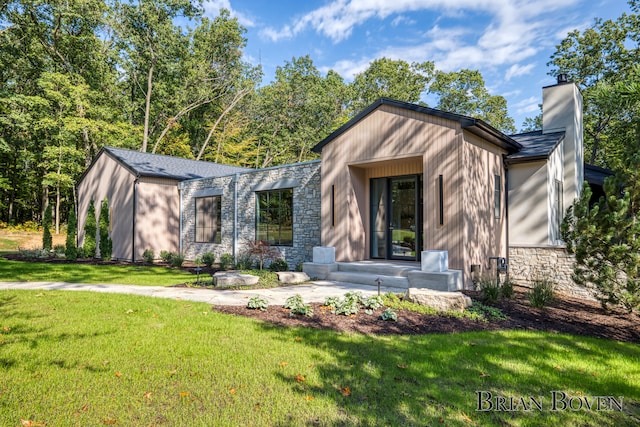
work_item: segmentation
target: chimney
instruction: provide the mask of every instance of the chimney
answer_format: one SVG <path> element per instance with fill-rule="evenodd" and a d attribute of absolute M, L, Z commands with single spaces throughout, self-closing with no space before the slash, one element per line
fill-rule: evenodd
<path fill-rule="evenodd" d="M 563 144 L 563 178 L 564 206 L 569 207 L 575 199 L 579 197 L 584 179 L 583 128 L 583 98 L 576 84 L 569 81 L 566 74 L 562 73 L 557 75 L 557 84 L 543 87 L 543 101 L 542 105 L 543 115 L 543 134 L 562 131 L 566 132 Z"/>

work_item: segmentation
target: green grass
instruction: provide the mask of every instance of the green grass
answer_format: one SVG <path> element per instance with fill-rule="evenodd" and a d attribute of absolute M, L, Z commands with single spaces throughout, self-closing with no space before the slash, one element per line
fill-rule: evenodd
<path fill-rule="evenodd" d="M 368 425 L 527 426 L 550 425 L 577 426 L 612 426 L 637 425 L 640 409 L 640 352 L 637 345 L 556 334 L 524 331 L 481 332 L 440 335 L 375 337 L 304 328 L 280 328 L 249 319 L 212 312 L 207 304 L 122 295 L 51 291 L 1 291 L 0 304 L 0 425 L 15 426 L 26 420 L 53 426 L 111 424 L 133 426 L 161 425 L 228 426 Z M 550 392 L 556 390 L 564 391 L 572 396 L 623 396 L 624 412 L 550 411 Z M 544 411 L 516 412 L 476 412 L 479 389 L 506 396 L 543 396 Z"/>
<path fill-rule="evenodd" d="M 162 267 L 158 267 L 134 265 L 125 266 L 51 263 L 12 261 L 0 258 L 0 281 L 47 282 L 126 284 L 149 286 L 168 286 L 196 280 L 194 275 L 184 271 Z"/>

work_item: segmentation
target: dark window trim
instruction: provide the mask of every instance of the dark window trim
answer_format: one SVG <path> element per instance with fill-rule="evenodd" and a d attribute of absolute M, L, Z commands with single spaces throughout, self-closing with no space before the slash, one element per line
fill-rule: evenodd
<path fill-rule="evenodd" d="M 194 242 L 198 243 L 221 244 L 222 240 L 221 225 L 221 216 L 222 212 L 221 208 L 222 202 L 222 195 L 207 195 L 209 196 L 198 197 L 194 197 L 195 218 L 194 225 Z M 215 212 L 213 212 L 213 221 L 215 221 L 216 226 L 216 230 L 213 236 L 213 240 L 198 240 L 198 233 L 199 227 L 199 218 L 198 201 L 204 199 L 217 199 L 215 203 Z"/>
<path fill-rule="evenodd" d="M 443 175 L 439 175 L 438 180 L 439 203 L 439 225 L 444 225 L 444 202 L 443 181 Z"/>
<path fill-rule="evenodd" d="M 259 221 L 261 213 L 260 210 L 260 194 L 277 193 L 282 193 L 286 191 L 291 191 L 291 204 L 290 208 L 291 220 L 291 242 L 282 243 L 282 224 L 278 222 L 278 236 L 277 240 L 271 241 L 269 239 L 269 234 L 267 234 L 267 240 L 271 246 L 293 247 L 294 239 L 294 232 L 293 228 L 294 220 L 293 216 L 294 208 L 294 187 L 289 187 L 285 188 L 279 188 L 262 191 L 254 191 L 256 204 L 255 217 L 255 240 L 265 240 L 259 238 Z"/>

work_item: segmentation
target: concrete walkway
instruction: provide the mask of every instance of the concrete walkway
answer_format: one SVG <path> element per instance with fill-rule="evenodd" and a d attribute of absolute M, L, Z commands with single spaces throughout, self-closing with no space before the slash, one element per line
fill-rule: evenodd
<path fill-rule="evenodd" d="M 358 291 L 367 296 L 377 294 L 377 287 L 364 285 L 329 281 L 316 281 L 306 284 L 267 289 L 245 290 L 233 290 L 147 286 L 108 284 L 82 284 L 58 282 L 0 282 L 0 290 L 52 290 L 85 291 L 112 293 L 118 293 L 203 302 L 215 305 L 246 305 L 249 298 L 256 296 L 262 296 L 272 305 L 283 305 L 288 297 L 298 294 L 302 296 L 304 302 L 324 302 L 327 297 L 332 296 L 342 297 L 346 293 L 352 291 Z M 405 289 L 381 286 L 381 293 L 391 292 L 398 293 L 404 293 Z"/>

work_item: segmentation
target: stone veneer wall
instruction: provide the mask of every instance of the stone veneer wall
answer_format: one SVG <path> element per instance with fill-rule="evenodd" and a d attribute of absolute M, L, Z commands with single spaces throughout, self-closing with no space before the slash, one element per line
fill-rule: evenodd
<path fill-rule="evenodd" d="M 535 279 L 539 277 L 547 277 L 554 283 L 558 292 L 572 297 L 595 300 L 591 293 L 586 289 L 575 284 L 571 278 L 575 262 L 575 257 L 567 252 L 564 246 L 550 246 L 546 247 L 532 246 L 520 246 L 516 247 L 510 246 L 509 251 L 509 277 L 515 283 L 524 286 L 531 287 Z"/>
<path fill-rule="evenodd" d="M 320 246 L 320 215 L 321 205 L 320 182 L 320 160 L 249 171 L 238 174 L 238 225 L 238 253 L 242 255 L 247 241 L 256 239 L 256 199 L 254 189 L 259 184 L 282 182 L 293 183 L 293 246 L 277 246 L 292 270 L 300 262 L 311 261 L 314 246 Z M 218 261 L 223 253 L 233 254 L 234 222 L 234 176 L 226 176 L 181 182 L 182 212 L 182 252 L 186 259 L 191 260 L 207 252 L 214 252 Z M 214 189 L 222 191 L 221 204 L 221 244 L 195 243 L 195 193 L 206 189 Z"/>

